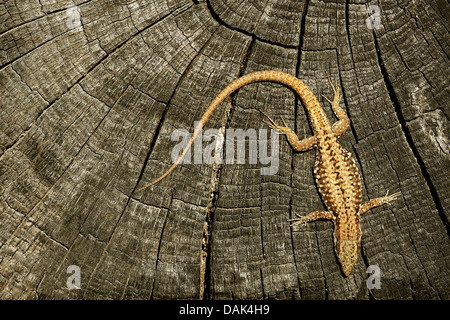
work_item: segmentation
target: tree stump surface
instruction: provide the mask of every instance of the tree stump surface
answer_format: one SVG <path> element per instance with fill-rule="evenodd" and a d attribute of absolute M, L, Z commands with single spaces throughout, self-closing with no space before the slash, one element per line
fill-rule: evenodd
<path fill-rule="evenodd" d="M 449 217 L 450 213 L 449 100 L 449 1 L 387 1 L 266 0 L 242 1 L 132 0 L 115 1 L 5 0 L 0 6 L 0 299 L 449 299 Z M 333 97 L 326 73 L 343 89 L 342 105 L 351 119 L 351 126 L 339 140 L 356 158 L 363 180 L 363 201 L 399 191 L 403 195 L 391 204 L 376 208 L 362 217 L 362 244 L 360 256 L 349 278 L 343 276 L 333 249 L 332 222 L 319 221 L 291 228 L 287 219 L 325 208 L 311 176 L 316 151 L 295 153 L 280 135 L 278 171 L 272 175 L 261 175 L 262 164 L 183 164 L 158 184 L 130 196 L 131 192 L 160 176 L 172 164 L 171 153 L 177 142 L 170 138 L 175 129 L 191 131 L 212 99 L 228 84 L 243 74 L 267 69 L 284 71 L 302 79 L 315 93 L 332 122 L 337 121 L 324 97 Z M 302 102 L 287 87 L 272 83 L 256 83 L 241 88 L 215 112 L 204 129 L 267 129 L 258 108 L 280 121 L 281 117 L 303 138 L 312 135 Z M 380 289 L 367 290 L 368 266 L 377 265 L 381 270 Z M 80 268 L 80 289 L 68 289 L 70 273 L 69 265 Z"/>

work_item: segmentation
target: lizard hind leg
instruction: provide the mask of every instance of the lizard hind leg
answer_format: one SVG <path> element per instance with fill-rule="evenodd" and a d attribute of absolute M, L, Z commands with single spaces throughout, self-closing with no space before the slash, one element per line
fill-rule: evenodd
<path fill-rule="evenodd" d="M 389 191 L 388 191 L 384 197 L 380 197 L 378 198 L 372 199 L 361 206 L 358 213 L 361 215 L 368 211 L 369 210 L 375 207 L 380 206 L 384 204 L 390 204 L 391 201 L 393 201 L 398 198 L 401 194 L 400 192 L 397 192 L 391 195 L 388 195 Z"/>
<path fill-rule="evenodd" d="M 300 152 L 309 150 L 315 147 L 317 143 L 317 137 L 313 136 L 300 140 L 293 130 L 287 127 L 286 123 L 282 117 L 282 119 L 284 126 L 279 125 L 269 116 L 261 110 L 258 110 L 269 120 L 263 120 L 264 123 L 268 124 L 270 128 L 278 130 L 279 134 L 283 134 L 286 135 L 288 141 L 291 146 L 295 151 Z"/>
<path fill-rule="evenodd" d="M 315 211 L 305 216 L 300 216 L 297 214 L 295 215 L 299 218 L 291 219 L 287 220 L 290 221 L 296 221 L 291 224 L 291 226 L 292 226 L 304 223 L 306 225 L 307 222 L 310 222 L 321 219 L 334 221 L 335 219 L 334 215 L 333 215 L 332 211 Z"/>

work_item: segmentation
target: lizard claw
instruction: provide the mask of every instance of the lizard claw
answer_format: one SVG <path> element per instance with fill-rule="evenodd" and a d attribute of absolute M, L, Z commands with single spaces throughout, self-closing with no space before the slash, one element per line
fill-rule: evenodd
<path fill-rule="evenodd" d="M 323 95 L 322 96 L 323 98 L 327 100 L 331 105 L 332 103 L 332 101 Z"/>
<path fill-rule="evenodd" d="M 273 124 L 268 121 L 264 120 L 261 121 L 265 123 L 271 128 L 273 129 L 277 129 L 276 128 Z"/>
<path fill-rule="evenodd" d="M 261 120 L 265 123 L 268 124 L 270 128 L 277 130 L 278 130 L 277 134 L 286 134 L 286 129 L 288 129 L 286 123 L 283 118 L 284 117 L 281 117 L 282 121 L 285 126 L 285 127 L 280 126 L 276 124 L 274 120 L 264 112 L 262 110 L 258 109 L 268 120 Z"/>
<path fill-rule="evenodd" d="M 301 224 L 303 223 L 305 227 L 307 223 L 306 219 L 303 219 L 305 218 L 296 213 L 295 216 L 299 218 L 288 219 L 288 221 L 295 221 L 295 222 L 290 224 L 291 227 L 297 225 Z"/>
<path fill-rule="evenodd" d="M 335 95 L 337 95 L 339 92 L 339 87 L 337 85 L 337 80 L 335 80 L 335 82 L 334 86 L 331 80 L 330 76 L 327 71 L 327 77 L 330 84 Z"/>
<path fill-rule="evenodd" d="M 332 88 L 334 94 L 334 98 L 333 101 L 332 101 L 323 95 L 321 96 L 324 98 L 331 104 L 334 105 L 338 105 L 340 100 L 342 99 L 342 97 L 340 93 L 340 89 L 337 83 L 337 80 L 335 80 L 335 84 L 332 83 L 330 76 L 327 71 L 327 77 L 330 84 Z"/>
<path fill-rule="evenodd" d="M 389 195 L 389 189 L 386 194 L 383 198 L 383 202 L 386 204 L 391 205 L 390 201 L 391 202 L 397 199 L 401 194 L 401 192 L 397 192 L 393 194 Z"/>

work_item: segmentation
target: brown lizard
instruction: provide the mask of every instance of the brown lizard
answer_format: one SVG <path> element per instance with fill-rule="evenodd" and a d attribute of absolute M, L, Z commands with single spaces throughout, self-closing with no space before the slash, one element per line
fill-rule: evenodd
<path fill-rule="evenodd" d="M 156 183 L 168 175 L 181 161 L 211 115 L 224 99 L 236 90 L 247 84 L 263 81 L 277 82 L 293 89 L 300 97 L 307 111 L 314 135 L 300 141 L 295 132 L 286 126 L 278 126 L 270 117 L 263 113 L 270 121 L 265 121 L 272 128 L 278 130 L 280 134 L 286 135 L 288 141 L 294 150 L 299 152 L 317 148 L 316 160 L 313 171 L 318 189 L 321 194 L 328 211 L 315 211 L 305 216 L 290 220 L 293 225 L 324 219 L 333 221 L 335 226 L 334 235 L 335 250 L 340 262 L 342 271 L 345 276 L 349 275 L 357 259 L 360 248 L 361 233 L 360 222 L 360 216 L 372 208 L 395 200 L 401 193 L 397 193 L 373 199 L 361 205 L 362 196 L 361 179 L 359 172 L 351 153 L 347 152 L 338 142 L 337 138 L 345 132 L 351 122 L 339 104 L 341 98 L 339 87 L 333 85 L 330 81 L 334 94 L 333 102 L 327 99 L 331 104 L 332 109 L 339 120 L 332 126 L 319 102 L 313 93 L 304 82 L 294 76 L 278 71 L 261 71 L 248 74 L 237 79 L 220 92 L 205 111 L 194 131 L 189 143 L 171 167 L 161 176 L 149 184 L 136 191 L 136 193 Z"/>

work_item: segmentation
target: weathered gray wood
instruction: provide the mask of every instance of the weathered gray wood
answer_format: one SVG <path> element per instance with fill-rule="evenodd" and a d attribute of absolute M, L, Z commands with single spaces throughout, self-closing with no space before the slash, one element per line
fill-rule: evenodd
<path fill-rule="evenodd" d="M 449 204 L 449 86 L 448 3 L 444 1 L 318 1 L 234 1 L 230 0 L 192 1 L 73 1 L 78 6 L 69 8 L 66 1 L 11 0 L 0 5 L 0 299 L 10 299 L 290 299 L 449 299 Z M 333 96 L 326 73 L 342 87 L 342 105 L 352 121 L 351 127 L 340 139 L 344 147 L 355 155 L 363 177 L 364 200 L 401 190 L 403 196 L 391 205 L 376 208 L 362 218 L 362 252 L 351 275 L 344 279 L 334 254 L 331 222 L 320 221 L 290 229 L 287 219 L 324 208 L 311 175 L 315 152 L 294 153 L 281 135 L 279 169 L 275 175 L 261 176 L 260 164 L 183 164 L 163 181 L 131 197 L 131 192 L 158 177 L 171 165 L 172 133 L 176 128 L 191 130 L 211 100 L 229 83 L 242 74 L 265 69 L 281 70 L 298 76 L 315 92 L 331 120 L 336 120 L 325 97 Z M 213 115 L 205 128 L 267 129 L 257 109 L 262 109 L 279 121 L 281 116 L 302 138 L 312 135 L 304 109 L 291 90 L 274 83 L 257 83 L 242 88 Z M 381 270 L 381 289 L 367 290 L 367 266 L 378 265 Z M 81 267 L 81 290 L 67 288 L 68 266 Z M 380 29 L 367 28 L 368 5 L 377 5 L 380 10 Z"/>

